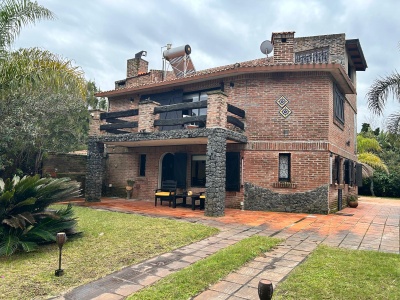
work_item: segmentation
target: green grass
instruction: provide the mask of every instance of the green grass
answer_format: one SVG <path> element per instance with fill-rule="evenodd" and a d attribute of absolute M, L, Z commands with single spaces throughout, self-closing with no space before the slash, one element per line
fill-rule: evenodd
<path fill-rule="evenodd" d="M 18 253 L 10 257 L 0 257 L 0 299 L 41 299 L 56 295 L 72 288 L 97 279 L 122 268 L 127 265 L 134 264 L 149 258 L 204 238 L 217 233 L 217 229 L 197 224 L 193 224 L 171 220 L 146 217 L 137 215 L 95 210 L 87 208 L 74 207 L 78 221 L 78 229 L 84 233 L 82 237 L 68 240 L 63 248 L 63 267 L 65 274 L 61 277 L 55 277 L 54 272 L 58 267 L 58 247 L 54 244 L 43 246 L 36 252 L 26 253 Z"/>
<path fill-rule="evenodd" d="M 127 299 L 132 300 L 138 299 L 143 300 L 150 299 L 148 300 L 161 299 L 186 300 L 209 287 L 209 285 L 214 284 L 250 260 L 274 247 L 281 240 L 260 236 L 253 236 L 217 252 L 209 257 L 164 278 L 153 285 L 134 294 Z"/>
<path fill-rule="evenodd" d="M 400 256 L 397 254 L 393 254 L 369 251 L 363 251 L 349 250 L 324 246 L 320 246 L 311 255 L 307 261 L 295 269 L 284 282 L 280 284 L 274 294 L 273 300 L 284 299 L 344 299 L 348 300 L 355 299 L 400 299 Z"/>

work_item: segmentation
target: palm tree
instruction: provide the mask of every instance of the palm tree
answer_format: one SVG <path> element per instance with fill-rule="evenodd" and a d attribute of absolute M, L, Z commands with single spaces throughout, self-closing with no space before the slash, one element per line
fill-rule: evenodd
<path fill-rule="evenodd" d="M 392 74 L 385 77 L 381 77 L 378 79 L 376 79 L 370 88 L 367 94 L 367 99 L 369 108 L 375 113 L 379 115 L 382 113 L 386 103 L 389 95 L 392 94 L 400 103 L 400 75 L 396 70 Z M 387 122 L 387 128 L 390 132 L 395 133 L 400 133 L 400 112 L 389 115 Z"/>
<path fill-rule="evenodd" d="M 33 24 L 42 19 L 52 19 L 55 15 L 49 10 L 39 5 L 36 1 L 24 0 L 0 0 L 0 120 L 4 120 L 6 117 L 15 116 L 22 118 L 21 112 L 17 111 L 16 101 L 29 102 L 23 97 L 45 92 L 48 96 L 62 93 L 67 94 L 71 97 L 84 101 L 86 96 L 86 82 L 83 75 L 83 71 L 78 67 L 74 66 L 72 62 L 48 51 L 36 48 L 20 49 L 15 51 L 11 49 L 12 44 L 21 31 L 22 27 L 28 24 Z M 4 139 L 0 140 L 0 171 L 4 171 L 6 167 L 11 166 L 15 161 L 6 154 L 10 152 L 10 145 L 15 148 L 20 146 L 14 142 L 15 140 L 14 131 L 6 129 L 3 123 L 0 127 L 0 136 Z M 53 118 L 64 117 L 53 115 Z"/>
<path fill-rule="evenodd" d="M 53 19 L 54 17 L 53 13 L 49 10 L 40 5 L 36 2 L 32 2 L 28 0 L 2 0 L 0 6 L 0 53 L 5 52 L 7 47 L 11 45 L 19 34 L 22 27 L 30 23 L 34 23 L 41 19 Z"/>
<path fill-rule="evenodd" d="M 370 184 L 370 190 L 372 195 L 375 196 L 373 184 L 373 176 L 375 169 L 380 169 L 388 173 L 388 168 L 384 162 L 375 154 L 382 151 L 381 147 L 376 139 L 372 137 L 366 137 L 364 133 L 360 133 L 357 137 L 357 141 L 358 159 L 362 166 L 362 174 L 364 178 L 370 178 L 371 183 Z"/>

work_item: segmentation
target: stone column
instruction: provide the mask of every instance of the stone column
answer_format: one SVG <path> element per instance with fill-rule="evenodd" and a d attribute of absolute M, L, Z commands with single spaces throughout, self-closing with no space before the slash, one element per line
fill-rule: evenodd
<path fill-rule="evenodd" d="M 208 97 L 207 104 L 207 122 L 206 127 L 208 128 L 219 127 L 226 128 L 227 120 L 227 100 L 228 96 L 224 92 L 220 91 L 215 91 L 207 93 Z"/>
<path fill-rule="evenodd" d="M 86 177 L 86 181 L 85 200 L 89 202 L 99 202 L 101 199 L 102 185 L 104 169 L 103 159 L 104 149 L 104 144 L 97 142 L 92 138 L 89 137 L 88 146 L 88 155 Z"/>
<path fill-rule="evenodd" d="M 226 164 L 226 134 L 224 129 L 219 128 L 215 128 L 208 137 L 206 169 L 206 190 L 205 213 L 206 216 L 218 217 L 224 215 L 225 201 Z"/>
<path fill-rule="evenodd" d="M 152 132 L 156 131 L 154 127 L 154 120 L 160 116 L 158 115 L 154 115 L 154 109 L 155 107 L 160 105 L 160 104 L 154 101 L 150 100 L 146 100 L 139 102 L 139 115 L 138 128 L 138 132 Z"/>

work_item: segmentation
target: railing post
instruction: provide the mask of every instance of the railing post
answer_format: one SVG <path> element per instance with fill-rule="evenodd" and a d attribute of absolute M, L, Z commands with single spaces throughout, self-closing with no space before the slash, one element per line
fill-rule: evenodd
<path fill-rule="evenodd" d="M 100 125 L 104 123 L 105 122 L 100 119 L 100 114 L 105 111 L 103 111 L 98 109 L 94 109 L 89 111 L 90 115 L 89 124 L 89 135 L 92 136 L 96 136 L 104 134 L 104 132 L 100 131 Z"/>
<path fill-rule="evenodd" d="M 220 91 L 215 91 L 207 93 L 208 97 L 207 104 L 207 122 L 206 127 L 208 128 L 219 127 L 226 128 L 227 122 L 227 100 L 228 96 L 224 92 Z"/>
<path fill-rule="evenodd" d="M 161 105 L 157 102 L 153 101 L 149 99 L 150 100 L 146 100 L 139 102 L 139 115 L 138 128 L 138 132 L 152 132 L 156 131 L 154 125 L 154 120 L 158 119 L 160 115 L 155 115 L 154 112 L 154 108 Z"/>

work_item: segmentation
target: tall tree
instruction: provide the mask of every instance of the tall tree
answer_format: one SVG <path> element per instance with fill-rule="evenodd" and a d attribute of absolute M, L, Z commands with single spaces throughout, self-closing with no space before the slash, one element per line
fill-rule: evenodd
<path fill-rule="evenodd" d="M 367 94 L 368 105 L 371 110 L 378 115 L 382 113 L 385 107 L 385 105 L 388 99 L 389 95 L 393 95 L 395 99 L 400 102 L 400 75 L 397 71 L 393 71 L 393 73 L 387 76 L 376 79 L 370 88 Z M 392 114 L 388 117 L 387 124 L 387 128 L 390 132 L 400 134 L 400 111 Z"/>
<path fill-rule="evenodd" d="M 86 82 L 83 76 L 83 71 L 78 67 L 74 66 L 72 62 L 50 52 L 36 48 L 20 49 L 16 51 L 11 51 L 11 46 L 23 26 L 40 20 L 53 18 L 52 12 L 32 1 L 26 0 L 2 0 L 0 6 L 0 118 L 2 122 L 0 129 L 0 176 L 8 175 L 6 168 L 11 166 L 10 170 L 14 171 L 18 168 L 31 161 L 35 161 L 34 168 L 29 168 L 30 172 L 37 172 L 44 151 L 53 150 L 66 150 L 62 145 L 74 146 L 84 132 L 87 121 L 87 113 L 81 109 L 85 106 L 86 88 Z"/>
<path fill-rule="evenodd" d="M 362 163 L 363 167 L 363 177 L 367 177 L 370 178 L 370 190 L 372 195 L 374 196 L 374 189 L 373 176 L 375 169 L 383 170 L 384 172 L 388 173 L 388 168 L 385 163 L 381 160 L 377 154 L 382 151 L 382 149 L 379 143 L 369 125 L 364 123 L 362 127 L 363 128 L 361 133 L 357 135 L 357 142 L 358 160 Z"/>

